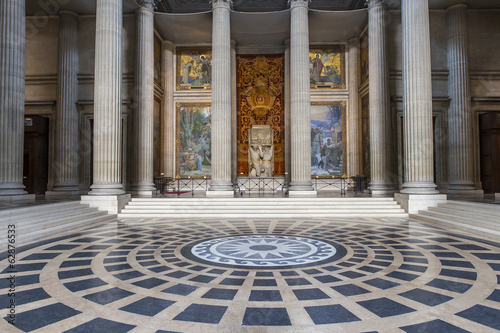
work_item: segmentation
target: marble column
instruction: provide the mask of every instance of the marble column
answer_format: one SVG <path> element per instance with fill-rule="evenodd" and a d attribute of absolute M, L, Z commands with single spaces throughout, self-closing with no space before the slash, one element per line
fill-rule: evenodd
<path fill-rule="evenodd" d="M 163 150 L 163 166 L 162 171 L 166 177 L 170 177 L 175 178 L 176 174 L 175 161 L 176 157 L 175 150 L 176 146 L 175 107 L 173 93 L 175 89 L 174 44 L 170 41 L 164 41 L 162 45 L 162 64 L 163 62 L 162 77 L 163 85 L 165 89 L 163 100 L 162 120 L 163 120 L 162 134 Z"/>
<path fill-rule="evenodd" d="M 45 192 L 47 196 L 54 196 L 79 195 L 78 173 L 79 157 L 79 144 L 78 129 L 79 117 L 76 105 L 78 98 L 78 71 L 79 67 L 78 44 L 78 14 L 67 11 L 60 11 L 59 17 L 58 73 L 57 100 L 56 114 L 55 145 L 54 153 L 55 159 L 53 164 L 55 181 L 52 191 Z"/>
<path fill-rule="evenodd" d="M 290 195 L 305 195 L 309 194 L 313 195 L 316 193 L 313 188 L 311 178 L 311 159 L 310 116 L 310 85 L 309 60 L 308 0 L 290 0 L 291 16 L 290 57 L 290 85 L 291 141 L 291 172 Z"/>
<path fill-rule="evenodd" d="M 94 155 L 93 183 L 90 194 L 97 196 L 101 195 L 110 196 L 124 194 L 121 178 L 122 154 L 121 150 L 122 136 L 122 99 L 121 95 L 122 75 L 122 0 L 97 0 L 96 21 L 95 81 L 94 94 L 94 145 L 93 149 Z"/>
<path fill-rule="evenodd" d="M 23 179 L 24 128 L 25 80 L 25 0 L 0 1 L 0 78 L 1 82 L 0 93 L 0 199 L 10 199 L 27 194 L 24 190 Z"/>
<path fill-rule="evenodd" d="M 449 136 L 448 140 L 449 146 L 449 193 L 454 192 L 466 193 L 475 190 L 473 156 L 471 99 L 469 69 L 468 44 L 467 11 L 467 4 L 460 4 L 448 8 L 448 46 L 447 53 L 449 74 L 448 87 L 450 102 L 448 113 L 448 128 Z"/>
<path fill-rule="evenodd" d="M 361 123 L 361 117 L 359 103 L 360 68 L 360 43 L 359 38 L 354 38 L 348 41 L 348 87 L 349 93 L 347 119 L 348 142 L 347 149 L 347 176 L 356 176 L 362 174 L 361 166 L 362 158 L 361 132 L 362 128 Z"/>
<path fill-rule="evenodd" d="M 134 128 L 133 133 L 133 148 L 135 152 L 132 164 L 134 162 L 131 189 L 131 193 L 135 196 L 151 197 L 155 189 L 153 181 L 153 157 L 154 149 L 153 140 L 154 102 L 154 6 L 153 0 L 143 0 L 138 3 L 142 6 L 136 12 L 136 47 L 135 88 L 134 103 L 135 107 L 132 111 L 132 115 L 133 119 L 132 124 Z"/>
<path fill-rule="evenodd" d="M 212 178 L 210 187 L 206 195 L 222 195 L 226 196 L 233 195 L 233 185 L 231 181 L 231 107 L 232 103 L 231 90 L 231 50 L 230 27 L 230 8 L 233 1 L 227 0 L 213 0 L 212 62 L 212 163 Z"/>
<path fill-rule="evenodd" d="M 380 195 L 391 194 L 395 191 L 393 178 L 393 174 L 391 168 L 392 164 L 391 131 L 390 88 L 388 63 L 387 22 L 388 11 L 382 0 L 371 0 L 368 2 L 369 14 L 369 21 L 368 25 L 369 37 L 369 85 L 370 89 L 369 98 L 370 165 L 371 174 L 370 187 L 370 192 L 375 195 Z"/>
<path fill-rule="evenodd" d="M 404 143 L 404 177 L 403 190 L 395 195 L 396 199 L 408 213 L 413 214 L 446 201 L 446 195 L 439 195 L 434 182 L 433 141 L 432 96 L 430 38 L 428 0 L 402 0 L 402 34 L 403 56 L 403 109 Z"/>

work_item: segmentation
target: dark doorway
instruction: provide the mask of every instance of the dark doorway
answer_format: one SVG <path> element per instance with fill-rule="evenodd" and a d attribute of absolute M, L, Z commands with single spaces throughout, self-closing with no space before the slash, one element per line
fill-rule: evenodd
<path fill-rule="evenodd" d="M 479 116 L 480 134 L 480 152 L 481 156 L 480 160 L 481 168 L 481 179 L 484 193 L 500 193 L 500 171 L 499 167 L 500 163 L 500 112 L 489 112 Z"/>
<path fill-rule="evenodd" d="M 44 194 L 47 189 L 48 177 L 48 143 L 49 119 L 44 117 L 36 116 L 25 117 L 24 154 L 23 183 L 26 188 L 26 191 L 31 194 Z"/>

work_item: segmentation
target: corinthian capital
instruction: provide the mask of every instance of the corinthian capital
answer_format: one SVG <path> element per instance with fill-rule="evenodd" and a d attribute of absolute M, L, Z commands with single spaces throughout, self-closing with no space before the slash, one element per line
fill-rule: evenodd
<path fill-rule="evenodd" d="M 213 9 L 218 8 L 224 8 L 231 9 L 233 2 L 232 0 L 211 0 L 212 6 Z"/>
<path fill-rule="evenodd" d="M 288 5 L 289 3 L 290 8 L 299 7 L 299 6 L 308 8 L 308 6 L 311 1 L 312 0 L 288 0 Z"/>
<path fill-rule="evenodd" d="M 154 10 L 155 6 L 155 0 L 139 0 L 137 1 L 140 6 L 151 10 Z"/>

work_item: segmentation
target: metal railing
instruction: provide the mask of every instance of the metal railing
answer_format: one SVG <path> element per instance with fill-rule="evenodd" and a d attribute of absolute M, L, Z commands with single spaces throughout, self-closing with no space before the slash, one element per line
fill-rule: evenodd
<path fill-rule="evenodd" d="M 353 189 L 356 194 L 363 193 L 366 186 L 367 177 L 363 176 L 345 177 L 333 176 L 329 178 L 325 177 L 314 177 L 314 187 L 316 191 L 323 190 L 329 190 L 340 191 L 341 195 L 346 195 L 348 189 Z"/>
<path fill-rule="evenodd" d="M 177 196 L 186 193 L 191 192 L 193 197 L 196 191 L 206 191 L 208 188 L 208 179 L 205 177 L 201 178 L 185 177 L 176 177 L 175 179 L 171 177 L 155 177 L 154 180 L 157 194 L 177 194 Z"/>
<path fill-rule="evenodd" d="M 242 197 L 245 192 L 249 195 L 253 193 L 257 193 L 260 195 L 267 193 L 286 195 L 288 194 L 288 183 L 286 178 L 280 177 L 272 177 L 252 178 L 237 178 L 234 187 L 236 192 Z"/>

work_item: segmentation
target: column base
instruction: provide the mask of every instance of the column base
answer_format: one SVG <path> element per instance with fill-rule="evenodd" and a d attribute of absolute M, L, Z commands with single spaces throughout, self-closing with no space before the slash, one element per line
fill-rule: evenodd
<path fill-rule="evenodd" d="M 226 190 L 224 191 L 213 190 L 209 189 L 211 190 L 206 191 L 206 197 L 234 197 L 234 192 L 233 188 L 231 191 Z"/>
<path fill-rule="evenodd" d="M 25 193 L 27 194 L 17 195 L 0 195 L 0 201 L 5 202 L 10 202 L 14 201 L 19 202 L 35 202 L 35 194 L 29 194 Z"/>
<path fill-rule="evenodd" d="M 51 191 L 46 191 L 45 193 L 45 197 L 50 198 L 66 198 L 77 197 L 81 194 L 79 190 L 70 190 L 72 191 L 67 190 L 53 191 L 55 190 Z"/>
<path fill-rule="evenodd" d="M 370 182 L 369 187 L 369 191 L 372 196 L 391 196 L 391 197 L 395 194 L 396 190 L 393 183 L 383 182 Z"/>
<path fill-rule="evenodd" d="M 110 214 L 117 214 L 121 212 L 121 211 L 131 199 L 131 194 L 125 194 L 123 195 L 104 195 L 100 196 L 94 195 L 87 195 L 81 197 L 81 203 L 89 205 L 91 207 L 95 207 L 102 211 L 106 211 Z"/>
<path fill-rule="evenodd" d="M 19 196 L 26 195 L 29 193 L 25 191 L 25 186 L 21 183 L 0 183 L 0 197 L 5 196 Z"/>
<path fill-rule="evenodd" d="M 405 182 L 403 185 L 403 190 L 399 191 L 403 194 L 416 195 L 435 195 L 440 193 L 436 189 L 437 185 L 432 182 Z"/>
<path fill-rule="evenodd" d="M 294 190 L 290 189 L 288 193 L 288 196 L 291 197 L 316 197 L 317 195 L 317 191 L 314 190 L 310 191 L 306 191 Z"/>
<path fill-rule="evenodd" d="M 495 201 L 500 201 L 500 193 L 495 193 Z"/>
<path fill-rule="evenodd" d="M 143 184 L 135 184 L 130 187 L 130 189 L 129 193 L 134 197 L 152 197 L 153 193 L 157 190 L 156 189 L 153 183 L 145 183 Z"/>
<path fill-rule="evenodd" d="M 396 193 L 394 196 L 395 199 L 402 207 L 408 214 L 417 214 L 419 210 L 426 210 L 430 207 L 436 207 L 440 203 L 447 203 L 447 196 L 444 194 L 432 194 L 428 195 L 424 194 L 412 194 Z"/>
<path fill-rule="evenodd" d="M 110 184 L 94 184 L 91 186 L 91 190 L 88 194 L 92 196 L 117 196 L 126 194 L 124 190 L 123 189 L 123 184 L 112 183 Z"/>
<path fill-rule="evenodd" d="M 308 180 L 305 181 L 294 181 L 290 182 L 289 193 L 294 192 L 312 192 L 316 193 L 314 195 L 318 192 L 314 189 L 312 181 Z"/>
<path fill-rule="evenodd" d="M 209 190 L 207 192 L 230 192 L 234 193 L 234 190 L 233 183 L 229 181 L 218 181 L 212 180 L 210 184 Z"/>

